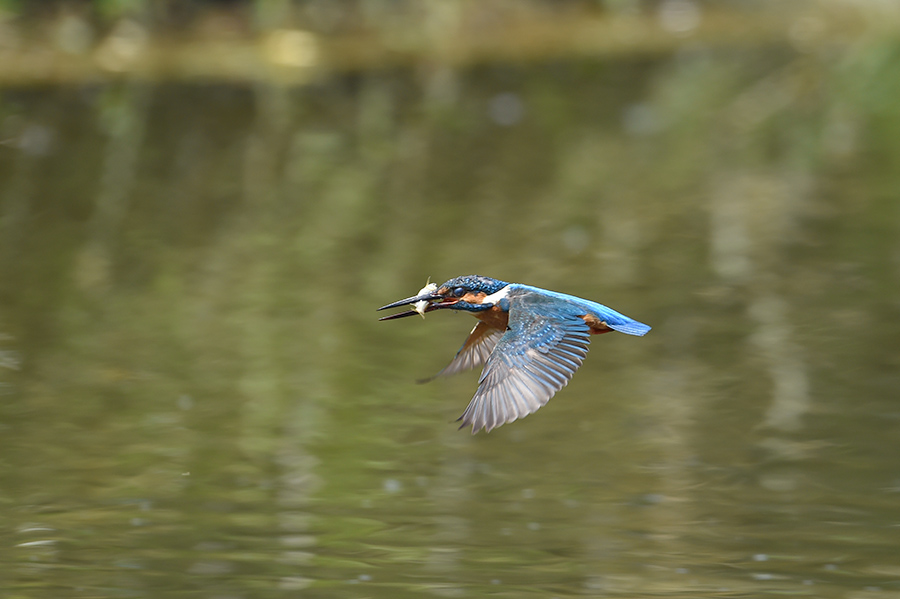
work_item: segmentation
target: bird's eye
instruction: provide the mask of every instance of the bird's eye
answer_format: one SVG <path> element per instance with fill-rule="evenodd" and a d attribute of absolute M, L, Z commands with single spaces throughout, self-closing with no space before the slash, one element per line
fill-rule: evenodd
<path fill-rule="evenodd" d="M 458 287 L 452 290 L 454 291 L 452 292 L 455 297 L 459 297 L 463 296 L 466 292 L 465 288 L 459 287 Z"/>

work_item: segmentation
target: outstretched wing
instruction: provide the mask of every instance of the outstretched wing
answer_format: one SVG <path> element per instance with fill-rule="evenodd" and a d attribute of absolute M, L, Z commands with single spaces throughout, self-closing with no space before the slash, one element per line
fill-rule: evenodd
<path fill-rule="evenodd" d="M 479 321 L 472 330 L 452 361 L 443 369 L 435 375 L 418 381 L 420 383 L 426 383 L 440 376 L 450 375 L 478 367 L 485 363 L 506 330 L 497 329 Z"/>
<path fill-rule="evenodd" d="M 488 430 L 531 414 L 547 403 L 554 394 L 566 385 L 582 363 L 588 350 L 590 329 L 583 319 L 575 315 L 563 315 L 556 313 L 542 302 L 528 302 L 527 305 L 511 306 L 508 331 L 503 334 L 487 361 L 481 376 L 477 392 L 461 417 L 461 428 L 471 425 L 474 433 L 483 428 Z"/>

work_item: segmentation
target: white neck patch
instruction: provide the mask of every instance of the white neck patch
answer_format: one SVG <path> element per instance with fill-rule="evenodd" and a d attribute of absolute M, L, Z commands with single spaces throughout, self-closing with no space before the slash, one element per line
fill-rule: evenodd
<path fill-rule="evenodd" d="M 494 294 L 488 295 L 483 298 L 481 303 L 491 303 L 496 305 L 501 300 L 507 297 L 509 292 L 509 285 L 506 285 L 500 290 Z"/>

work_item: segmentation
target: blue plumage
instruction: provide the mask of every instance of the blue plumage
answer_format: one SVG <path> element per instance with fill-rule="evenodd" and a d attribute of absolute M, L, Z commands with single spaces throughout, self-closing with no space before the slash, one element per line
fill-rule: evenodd
<path fill-rule="evenodd" d="M 605 322 L 613 330 L 631 335 L 642 336 L 649 331 L 651 327 L 628 317 L 602 304 L 570 295 L 521 284 L 511 284 L 512 288 L 519 289 L 526 293 L 531 293 L 540 298 L 548 298 L 547 303 L 554 305 L 551 309 L 570 314 L 590 314 Z"/>

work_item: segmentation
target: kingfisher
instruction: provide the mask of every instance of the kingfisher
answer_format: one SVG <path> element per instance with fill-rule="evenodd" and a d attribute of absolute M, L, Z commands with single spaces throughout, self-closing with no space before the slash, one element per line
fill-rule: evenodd
<path fill-rule="evenodd" d="M 471 313 L 478 321 L 449 365 L 435 375 L 421 382 L 483 366 L 476 393 L 459 419 L 461 428 L 472 426 L 472 435 L 483 429 L 487 431 L 535 412 L 568 383 L 585 358 L 591 336 L 615 331 L 642 337 L 652 328 L 604 305 L 577 297 L 523 284 L 510 283 L 479 275 L 454 277 L 441 285 L 428 284 L 416 295 L 382 306 L 379 310 L 412 305 L 410 310 L 383 317 L 378 320 L 392 320 L 443 309 L 459 310 Z"/>

